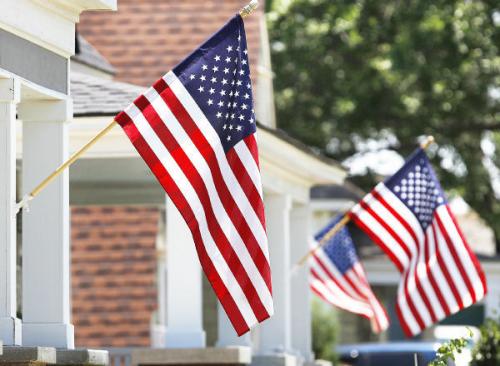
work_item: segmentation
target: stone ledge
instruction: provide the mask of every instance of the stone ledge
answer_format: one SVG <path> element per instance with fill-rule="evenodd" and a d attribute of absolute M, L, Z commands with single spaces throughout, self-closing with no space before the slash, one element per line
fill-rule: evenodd
<path fill-rule="evenodd" d="M 0 357 L 0 365 L 4 365 L 23 364 L 27 365 L 42 364 L 56 364 L 56 352 L 55 348 L 49 347 L 33 347 L 11 346 L 3 346 L 3 353 Z"/>
<path fill-rule="evenodd" d="M 88 365 L 105 366 L 109 365 L 109 355 L 108 351 L 102 350 L 85 349 L 65 350 L 58 350 L 56 355 L 57 365 Z"/>
<path fill-rule="evenodd" d="M 247 365 L 251 363 L 251 349 L 248 347 L 230 347 L 226 348 L 206 348 L 184 349 L 152 349 L 148 348 L 140 349 L 134 349 L 132 352 L 132 366 L 147 365 Z"/>
<path fill-rule="evenodd" d="M 296 356 L 283 353 L 285 354 L 267 355 L 257 355 L 252 358 L 252 366 L 298 366 L 300 362 Z"/>

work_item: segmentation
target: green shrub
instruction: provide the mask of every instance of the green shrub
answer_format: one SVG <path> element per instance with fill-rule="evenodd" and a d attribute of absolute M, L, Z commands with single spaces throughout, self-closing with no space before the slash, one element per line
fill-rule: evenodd
<path fill-rule="evenodd" d="M 481 337 L 472 352 L 473 365 L 478 366 L 495 366 L 500 365 L 500 353 L 499 349 L 500 345 L 500 325 L 498 321 L 491 319 L 487 319 L 485 323 L 480 328 Z"/>
<path fill-rule="evenodd" d="M 312 306 L 312 334 L 313 350 L 317 359 L 322 359 L 329 360 L 333 362 L 337 359 L 334 350 L 337 338 L 337 318 L 334 310 L 330 307 L 326 306 L 317 299 L 313 299 Z"/>

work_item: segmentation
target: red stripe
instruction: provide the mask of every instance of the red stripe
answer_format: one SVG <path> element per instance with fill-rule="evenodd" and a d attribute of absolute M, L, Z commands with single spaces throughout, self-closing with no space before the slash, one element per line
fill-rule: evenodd
<path fill-rule="evenodd" d="M 439 243 L 436 230 L 436 223 L 432 221 L 432 229 L 436 247 L 435 249 L 436 253 L 436 257 L 438 261 L 439 267 L 446 279 L 447 284 L 448 283 L 453 294 L 456 302 L 461 310 L 464 306 L 462 299 L 449 272 L 446 264 L 443 259 L 439 249 Z M 450 308 L 450 313 L 446 314 L 448 315 L 452 312 Z"/>
<path fill-rule="evenodd" d="M 394 253 L 388 248 L 377 234 L 372 230 L 353 212 L 349 212 L 349 216 L 351 220 L 367 234 L 376 244 L 380 246 L 382 250 L 386 253 L 394 264 L 395 264 L 401 274 L 403 272 L 404 268 L 402 264 Z"/>
<path fill-rule="evenodd" d="M 397 302 L 395 308 L 398 318 L 400 322 L 401 327 L 406 336 L 406 337 L 410 338 L 414 336 L 409 327 L 404 316 L 403 315 L 399 306 L 399 302 Z M 421 327 L 420 330 L 422 329 Z"/>
<path fill-rule="evenodd" d="M 425 290 L 422 285 L 416 268 L 419 262 L 420 252 L 420 244 L 416 234 L 411 225 L 391 206 L 387 202 L 377 191 L 373 190 L 372 194 L 391 214 L 406 230 L 410 235 L 414 241 L 416 253 L 416 258 L 415 264 L 413 267 L 413 272 L 416 285 L 418 291 L 426 307 L 430 314 L 433 323 L 437 322 L 437 317 L 434 311 L 431 303 Z M 394 234 L 390 233 L 396 240 L 396 236 L 399 243 L 403 243 L 406 245 L 401 237 L 394 232 Z M 413 259 L 410 254 L 410 267 L 412 259 Z"/>
<path fill-rule="evenodd" d="M 404 242 L 384 220 L 376 213 L 373 210 L 366 202 L 362 201 L 360 203 L 361 207 L 377 221 L 393 238 L 400 246 L 404 250 L 407 255 L 409 260 L 409 264 L 408 268 L 405 268 L 403 274 L 404 275 L 403 282 L 403 289 L 407 300 L 408 306 L 411 312 L 418 324 L 421 329 L 425 329 L 425 324 L 409 293 L 408 286 L 411 262 L 412 257 L 410 252 L 408 248 Z M 381 246 L 384 251 L 387 250 L 392 254 L 392 251 L 385 244 Z M 416 281 L 417 288 L 418 290 L 418 281 Z"/>
<path fill-rule="evenodd" d="M 253 134 L 251 135 L 250 135 L 246 138 L 244 140 L 247 146 L 257 165 L 257 167 L 260 167 L 259 156 L 258 152 L 257 143 L 255 139 L 255 135 Z"/>
<path fill-rule="evenodd" d="M 459 227 L 455 217 L 452 213 L 450 207 L 446 204 L 445 206 L 448 212 L 450 218 L 455 228 L 462 240 L 464 246 L 467 251 L 470 258 L 473 263 L 477 273 L 482 283 L 485 295 L 487 292 L 487 284 L 486 277 L 483 270 L 481 265 L 476 255 L 472 251 L 460 228 Z"/>
<path fill-rule="evenodd" d="M 339 303 L 334 303 L 325 298 L 323 295 L 312 286 L 310 286 L 313 291 L 314 292 L 328 303 L 335 306 L 340 308 L 354 313 L 362 316 L 368 319 L 371 317 L 366 314 L 352 310 L 348 304 L 345 304 L 345 306 L 343 306 Z M 312 267 L 311 269 L 311 275 L 317 280 L 323 284 L 324 284 L 324 282 L 318 274 Z M 332 296 L 335 297 L 335 293 L 331 293 Z M 331 291 L 327 288 L 330 293 Z M 349 296 L 349 298 L 351 298 L 352 299 L 353 298 Z"/>
<path fill-rule="evenodd" d="M 432 228 L 428 227 L 425 234 L 424 241 L 424 255 L 426 266 L 426 272 L 432 287 L 436 295 L 445 314 L 449 314 L 450 310 L 447 303 L 444 298 L 435 278 L 430 266 L 429 240 L 429 230 L 432 230 Z"/>
<path fill-rule="evenodd" d="M 443 223 L 439 214 L 436 209 L 434 216 L 436 220 L 438 226 L 443 236 L 455 263 L 467 288 L 469 293 L 473 299 L 473 303 L 477 301 L 476 295 L 474 289 L 466 272 L 459 258 L 455 247 L 458 243 L 453 242 L 450 237 Z"/>
<path fill-rule="evenodd" d="M 138 152 L 153 172 L 185 220 L 192 233 L 196 249 L 203 269 L 216 294 L 227 314 L 238 335 L 241 335 L 247 332 L 249 328 L 230 293 L 229 293 L 217 271 L 209 257 L 204 246 L 198 223 L 195 218 L 190 206 L 175 182 L 142 137 L 132 121 L 126 114 L 123 114 L 120 119 L 122 127 L 127 135 L 133 143 Z"/>
<path fill-rule="evenodd" d="M 247 170 L 236 152 L 234 148 L 229 150 L 226 154 L 227 160 L 231 169 L 234 173 L 235 176 L 257 215 L 258 216 L 263 227 L 265 228 L 265 222 L 264 207 L 262 199 L 256 187 Z M 245 140 L 253 136 L 254 135 L 249 135 Z M 244 141 L 239 143 L 245 143 Z"/>
<path fill-rule="evenodd" d="M 218 248 L 246 296 L 258 320 L 269 318 L 269 316 L 251 280 L 228 239 L 221 228 L 213 209 L 208 191 L 198 171 L 155 110 L 146 98 L 143 96 L 134 102 L 141 112 L 183 172 L 193 187 L 200 200 L 204 210 L 210 232 Z M 267 262 L 257 263 L 258 267 L 265 266 Z"/>
<path fill-rule="evenodd" d="M 213 181 L 225 210 L 242 239 L 250 255 L 255 263 L 265 282 L 271 294 L 272 293 L 271 276 L 269 263 L 258 242 L 228 188 L 222 176 L 221 170 L 215 153 L 203 134 L 192 119 L 189 114 L 170 88 L 164 83 L 158 82 L 155 86 L 158 91 L 162 91 L 160 95 L 171 111 L 177 119 L 205 160 L 212 174 Z M 263 210 L 260 214 L 256 211 L 258 217 L 263 217 Z M 237 177 L 243 172 L 234 172 Z M 257 199 L 261 202 L 260 195 Z"/>
<path fill-rule="evenodd" d="M 353 296 L 346 291 L 346 289 L 338 280 L 329 270 L 319 257 L 318 257 L 316 253 L 313 253 L 313 257 L 326 274 L 341 290 L 343 292 L 349 297 L 353 298 Z M 363 298 L 356 299 L 360 301 L 362 301 L 366 300 Z M 346 278 L 344 275 L 344 279 Z"/>

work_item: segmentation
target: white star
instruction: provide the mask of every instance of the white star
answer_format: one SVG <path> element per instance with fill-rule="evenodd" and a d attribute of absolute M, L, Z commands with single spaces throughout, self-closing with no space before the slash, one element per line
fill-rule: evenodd
<path fill-rule="evenodd" d="M 233 130 L 233 125 L 230 125 L 229 128 L 231 130 Z"/>
<path fill-rule="evenodd" d="M 236 91 L 234 95 L 237 97 L 239 96 L 239 91 Z"/>
<path fill-rule="evenodd" d="M 218 55 L 217 54 L 214 58 L 215 61 L 220 61 L 220 56 Z"/>
<path fill-rule="evenodd" d="M 222 80 L 222 85 L 225 85 L 229 82 L 225 79 Z"/>
<path fill-rule="evenodd" d="M 237 70 L 235 68 L 233 71 L 233 75 L 235 75 Z"/>
<path fill-rule="evenodd" d="M 232 118 L 230 119 L 234 119 L 235 118 L 235 114 L 233 112 L 230 117 Z"/>
<path fill-rule="evenodd" d="M 222 100 L 218 102 L 218 106 L 221 107 L 223 107 L 224 103 Z"/>
<path fill-rule="evenodd" d="M 252 118 L 250 118 L 249 122 L 252 123 L 254 122 L 254 119 Z"/>
<path fill-rule="evenodd" d="M 228 102 L 227 107 L 230 108 L 231 106 L 231 102 Z"/>
<path fill-rule="evenodd" d="M 229 117 L 229 113 L 226 113 L 225 115 L 226 121 Z"/>
<path fill-rule="evenodd" d="M 245 73 L 245 72 L 242 68 L 239 72 L 240 75 L 244 75 Z"/>
<path fill-rule="evenodd" d="M 194 80 L 195 79 L 195 75 L 193 74 L 190 75 L 190 80 Z"/>
<path fill-rule="evenodd" d="M 210 88 L 209 92 L 210 94 L 214 94 L 215 93 L 215 89 L 211 88 Z"/>
<path fill-rule="evenodd" d="M 221 90 L 220 93 L 221 96 L 225 96 L 226 95 L 226 91 L 225 90 Z"/>
<path fill-rule="evenodd" d="M 205 81 L 206 80 L 206 76 L 205 75 L 201 75 L 200 78 L 200 80 Z"/>
<path fill-rule="evenodd" d="M 238 35 L 238 39 L 237 37 L 238 41 L 241 41 L 241 35 Z"/>
<path fill-rule="evenodd" d="M 227 63 L 231 62 L 231 58 L 230 57 L 226 57 L 225 62 Z"/>
<path fill-rule="evenodd" d="M 245 99 L 249 99 L 250 97 L 248 93 L 247 92 L 244 96 Z"/>
<path fill-rule="evenodd" d="M 228 52 L 231 52 L 233 49 L 233 47 L 231 46 L 229 46 L 226 48 Z"/>
<path fill-rule="evenodd" d="M 221 118 L 222 117 L 222 113 L 220 112 L 219 111 L 216 115 L 217 118 Z"/>
<path fill-rule="evenodd" d="M 231 85 L 234 86 L 235 84 L 234 78 L 231 82 Z"/>
<path fill-rule="evenodd" d="M 217 80 L 216 77 L 212 77 L 211 80 L 212 83 L 216 83 Z"/>
<path fill-rule="evenodd" d="M 241 113 L 239 117 L 238 116 L 239 120 L 243 121 L 241 120 L 244 120 L 244 117 Z"/>
<path fill-rule="evenodd" d="M 243 51 L 246 56 L 248 53 L 247 49 L 246 49 Z"/>
<path fill-rule="evenodd" d="M 242 85 L 242 81 L 240 80 L 239 79 L 236 83 L 237 86 L 241 86 Z"/>
<path fill-rule="evenodd" d="M 203 65 L 202 68 L 202 70 L 207 70 L 208 66 L 207 65 Z"/>
<path fill-rule="evenodd" d="M 236 129 L 238 130 L 236 131 L 241 131 L 242 130 L 242 126 L 240 125 L 238 125 Z"/>
<path fill-rule="evenodd" d="M 203 92 L 204 91 L 204 87 L 202 86 L 201 86 L 196 90 L 199 90 L 199 92 Z"/>
<path fill-rule="evenodd" d="M 236 102 L 233 102 L 232 105 L 233 108 L 236 108 L 237 104 Z"/>
<path fill-rule="evenodd" d="M 247 88 L 250 89 L 251 88 L 251 84 L 249 83 L 247 83 Z"/>
<path fill-rule="evenodd" d="M 241 107 L 244 111 L 245 110 L 248 108 L 246 104 L 242 104 Z"/>
<path fill-rule="evenodd" d="M 216 72 L 220 69 L 216 66 L 215 66 L 212 68 L 213 72 Z"/>
<path fill-rule="evenodd" d="M 224 68 L 224 72 L 223 70 L 224 74 L 228 74 L 229 73 L 229 69 L 228 68 Z"/>
<path fill-rule="evenodd" d="M 245 65 L 247 64 L 247 60 L 246 59 L 242 59 L 242 64 Z"/>
<path fill-rule="evenodd" d="M 230 141 L 231 140 L 231 136 L 227 136 L 227 141 Z"/>
<path fill-rule="evenodd" d="M 229 94 L 230 97 L 234 96 L 233 95 L 233 91 L 231 90 Z"/>
<path fill-rule="evenodd" d="M 227 128 L 227 124 L 224 124 L 223 127 L 224 130 L 228 129 Z"/>
<path fill-rule="evenodd" d="M 208 99 L 208 100 L 207 104 L 210 105 L 214 104 L 213 103 L 213 100 L 212 99 Z"/>

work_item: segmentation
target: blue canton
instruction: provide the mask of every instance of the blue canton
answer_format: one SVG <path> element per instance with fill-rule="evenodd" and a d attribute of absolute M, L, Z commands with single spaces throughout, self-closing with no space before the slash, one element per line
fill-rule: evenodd
<path fill-rule="evenodd" d="M 424 151 L 420 148 L 412 154 L 401 169 L 384 183 L 415 215 L 424 230 L 429 226 L 432 221 L 434 210 L 440 205 L 446 203 L 446 199 L 443 191 L 432 167 Z"/>
<path fill-rule="evenodd" d="M 356 252 L 352 238 L 347 227 L 345 226 L 323 246 L 323 250 L 327 255 L 331 261 L 337 268 L 343 274 L 353 267 L 355 263 L 359 261 Z M 335 218 L 323 229 L 315 236 L 316 241 L 320 241 L 322 237 L 342 219 L 342 215 Z"/>
<path fill-rule="evenodd" d="M 173 70 L 201 109 L 217 133 L 226 152 L 243 139 L 256 131 L 251 82 L 246 39 L 244 24 L 241 16 L 236 15 L 219 31 L 215 34 Z"/>

